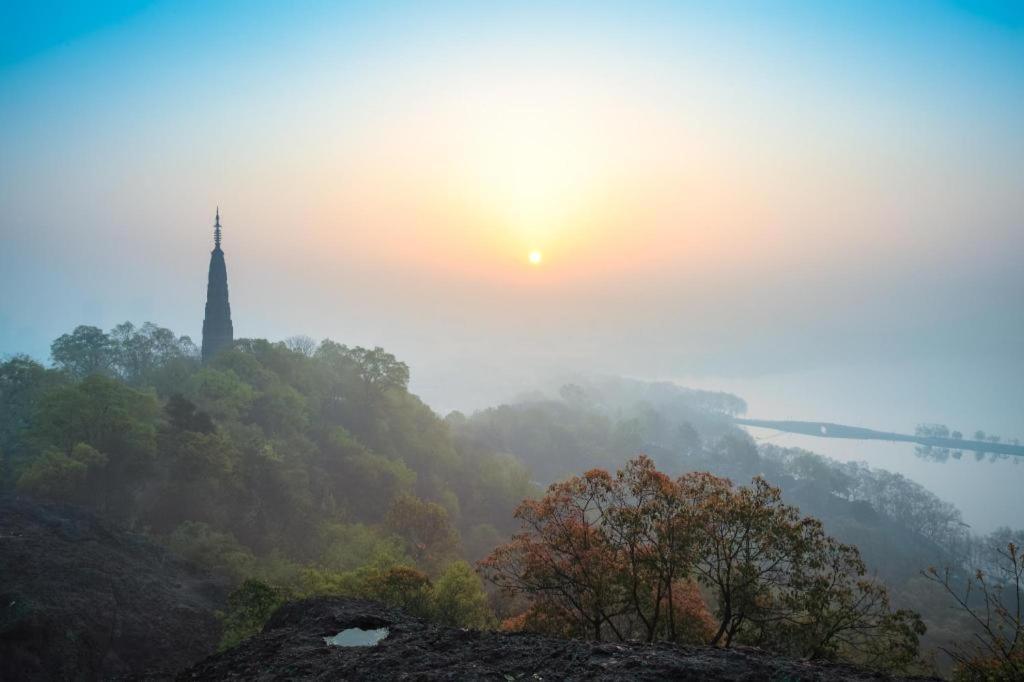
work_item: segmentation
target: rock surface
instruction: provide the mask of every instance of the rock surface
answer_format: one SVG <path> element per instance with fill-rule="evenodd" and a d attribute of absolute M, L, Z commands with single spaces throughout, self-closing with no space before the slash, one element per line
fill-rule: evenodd
<path fill-rule="evenodd" d="M 79 508 L 0 497 L 0 680 L 69 679 L 105 679 L 128 676 L 168 677 L 214 651 L 219 638 L 220 626 L 214 612 L 225 604 L 227 587 L 224 581 L 211 577 L 137 534 L 113 529 Z"/>
<path fill-rule="evenodd" d="M 320 598 L 286 604 L 275 613 L 262 632 L 233 649 L 208 658 L 182 674 L 180 680 L 244 679 L 249 680 L 307 679 L 336 680 L 495 680 L 502 682 L 521 680 L 635 680 L 766 681 L 842 680 L 855 681 L 893 679 L 883 675 L 841 665 L 783 659 L 755 649 L 739 648 L 726 650 L 707 647 L 681 647 L 665 644 L 653 645 L 597 643 L 557 639 L 534 635 L 470 631 L 432 624 L 373 602 L 336 598 Z M 370 629 L 388 627 L 391 634 L 375 647 L 329 647 L 323 639 L 351 627 Z"/>

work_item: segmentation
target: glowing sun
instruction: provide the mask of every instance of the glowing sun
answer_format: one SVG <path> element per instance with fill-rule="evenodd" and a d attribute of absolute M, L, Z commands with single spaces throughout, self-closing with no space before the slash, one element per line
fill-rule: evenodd
<path fill-rule="evenodd" d="M 529 253 L 528 258 L 530 264 L 536 266 L 541 264 L 543 259 L 543 255 L 539 250 L 534 250 Z"/>

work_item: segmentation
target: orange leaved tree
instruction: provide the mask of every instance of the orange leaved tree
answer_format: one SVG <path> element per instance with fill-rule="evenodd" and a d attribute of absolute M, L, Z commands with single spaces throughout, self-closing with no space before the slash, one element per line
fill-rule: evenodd
<path fill-rule="evenodd" d="M 758 477 L 747 487 L 736 488 L 728 480 L 705 473 L 690 473 L 673 479 L 657 471 L 651 459 L 640 455 L 614 475 L 596 469 L 551 486 L 541 499 L 524 501 L 514 512 L 524 528 L 478 565 L 484 576 L 508 593 L 524 596 L 530 605 L 526 613 L 509 623 L 600 640 L 604 638 L 682 641 L 700 640 L 723 647 L 742 641 L 800 656 L 854 660 L 883 667 L 905 667 L 917 657 L 918 638 L 925 629 L 916 613 L 892 610 L 884 586 L 869 577 L 856 549 L 827 537 L 818 521 L 801 516 L 796 508 L 782 503 L 780 491 Z M 696 585 L 703 585 L 713 606 L 713 620 Z"/>

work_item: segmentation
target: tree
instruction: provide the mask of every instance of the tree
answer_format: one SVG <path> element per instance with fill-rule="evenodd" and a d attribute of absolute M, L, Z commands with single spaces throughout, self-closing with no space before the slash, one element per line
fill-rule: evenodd
<path fill-rule="evenodd" d="M 550 486 L 546 495 L 539 500 L 524 500 L 513 514 L 523 524 L 523 531 L 513 536 L 512 541 L 495 549 L 479 566 L 485 577 L 507 593 L 527 595 L 536 611 L 566 619 L 566 632 L 602 640 L 605 631 L 610 629 L 619 640 L 625 636 L 616 626 L 615 618 L 631 609 L 624 598 L 620 567 L 616 563 L 620 557 L 605 534 L 598 499 L 608 500 L 613 478 L 601 470 L 593 470 L 583 475 Z"/>
<path fill-rule="evenodd" d="M 771 487 L 762 477 L 755 478 L 750 487 L 734 489 L 727 479 L 699 475 L 686 480 L 688 494 L 702 501 L 705 533 L 699 558 L 695 567 L 698 579 L 715 591 L 719 624 L 711 644 L 729 646 L 742 627 L 749 624 L 763 625 L 783 616 L 784 603 L 776 598 L 777 591 L 795 589 L 798 575 L 813 548 L 813 543 L 821 533 L 820 523 L 811 519 L 802 519 L 796 509 L 782 503 L 779 489 Z"/>
<path fill-rule="evenodd" d="M 64 334 L 51 344 L 51 357 L 58 368 L 66 371 L 78 379 L 92 374 L 112 373 L 115 360 L 115 342 L 99 328 L 85 325 L 80 325 L 70 334 Z"/>
<path fill-rule="evenodd" d="M 298 335 L 287 338 L 284 342 L 288 349 L 308 357 L 312 357 L 315 353 L 317 348 L 317 342 L 312 338 L 305 335 Z"/>
<path fill-rule="evenodd" d="M 175 429 L 182 431 L 188 431 L 200 433 L 211 433 L 216 429 L 209 415 L 199 410 L 195 404 L 185 398 L 180 394 L 176 393 L 170 397 L 164 407 L 170 425 Z"/>
<path fill-rule="evenodd" d="M 83 504 L 92 502 L 90 494 L 94 489 L 90 484 L 102 475 L 102 470 L 108 461 L 106 456 L 85 443 L 77 443 L 68 454 L 54 448 L 47 449 L 27 467 L 18 480 L 17 486 L 19 491 L 54 500 L 77 502 Z"/>
<path fill-rule="evenodd" d="M 376 522 L 382 520 L 391 508 L 393 501 L 401 495 L 411 495 L 416 479 L 416 473 L 400 459 L 391 459 L 376 453 L 362 445 L 345 429 L 337 426 L 327 437 L 321 447 L 323 471 L 329 478 L 338 502 L 354 519 Z"/>
<path fill-rule="evenodd" d="M 468 563 L 464 561 L 456 561 L 449 565 L 434 584 L 432 615 L 435 620 L 448 625 L 481 629 L 495 625 L 495 619 L 489 607 L 479 578 Z"/>
<path fill-rule="evenodd" d="M 74 460 L 74 450 L 81 444 L 88 445 L 106 458 L 102 473 L 89 480 L 89 503 L 102 511 L 118 516 L 129 516 L 134 510 L 134 495 L 151 467 L 156 448 L 157 401 L 152 394 L 137 391 L 110 377 L 94 374 L 83 379 L 79 384 L 56 387 L 42 398 L 33 421 L 30 438 L 44 451 L 57 451 Z M 60 463 L 49 456 L 50 464 Z"/>
<path fill-rule="evenodd" d="M 692 615 L 693 594 L 684 586 L 696 556 L 697 509 L 682 495 L 679 484 L 656 470 L 651 459 L 640 455 L 613 477 L 599 469 L 550 487 L 544 499 L 524 501 L 515 512 L 526 528 L 479 565 L 486 576 L 507 592 L 527 595 L 533 602 L 524 620 L 600 640 L 606 632 L 618 640 L 640 637 L 648 641 L 667 639 L 678 642 L 689 629 L 689 623 L 676 620 L 682 615 Z"/>
<path fill-rule="evenodd" d="M 403 538 L 406 544 L 406 550 L 416 561 L 434 569 L 458 555 L 458 536 L 456 530 L 450 524 L 447 511 L 439 504 L 422 500 L 411 495 L 401 495 L 393 501 L 385 519 L 385 525 L 390 531 Z"/>
<path fill-rule="evenodd" d="M 599 509 L 606 519 L 605 531 L 621 556 L 617 558 L 616 564 L 623 568 L 628 592 L 628 600 L 643 629 L 646 641 L 654 641 L 661 632 L 663 618 L 666 639 L 677 640 L 677 605 L 675 592 L 678 582 L 688 576 L 696 556 L 697 531 L 699 527 L 698 512 L 683 496 L 679 484 L 655 469 L 653 461 L 642 455 L 627 463 L 624 469 L 619 471 L 611 488 L 607 507 L 603 506 L 604 501 L 598 498 Z"/>
<path fill-rule="evenodd" d="M 781 491 L 757 476 L 749 487 L 733 488 L 722 479 L 697 478 L 686 494 L 704 501 L 705 539 L 695 568 L 699 580 L 714 590 L 719 625 L 710 643 L 728 646 L 737 640 L 802 657 L 840 659 L 890 669 L 903 668 L 916 660 L 923 624 L 915 612 L 891 610 L 886 588 L 879 582 L 865 578 L 866 568 L 856 547 L 840 543 L 825 534 L 820 521 L 800 515 L 797 509 L 781 502 Z"/>
<path fill-rule="evenodd" d="M 222 370 L 211 368 L 203 368 L 190 377 L 187 395 L 205 412 L 217 420 L 228 421 L 238 421 L 247 413 L 254 399 L 255 392 L 251 384 L 244 382 L 232 369 Z"/>
<path fill-rule="evenodd" d="M 47 369 L 27 356 L 15 355 L 0 364 L 0 489 L 7 488 L 14 484 L 31 457 L 32 449 L 26 441 L 26 437 L 43 396 L 50 390 L 64 382 L 66 377 L 59 372 Z"/>
<path fill-rule="evenodd" d="M 222 651 L 233 647 L 249 637 L 259 633 L 263 625 L 270 616 L 286 599 L 283 591 L 259 580 L 249 579 L 229 595 L 227 610 L 223 617 L 223 634 L 218 649 Z"/>
<path fill-rule="evenodd" d="M 923 573 L 924 577 L 941 587 L 980 629 L 971 643 L 944 650 L 956 663 L 958 676 L 964 679 L 1007 681 L 1024 679 L 1024 554 L 1016 543 L 1010 541 L 1005 547 L 996 549 L 996 562 L 991 573 L 979 569 L 965 579 L 962 589 L 956 586 L 953 571 L 948 567 L 941 572 L 933 566 Z"/>
<path fill-rule="evenodd" d="M 820 537 L 808 569 L 800 570 L 793 589 L 781 594 L 784 609 L 779 620 L 761 623 L 760 640 L 770 648 L 803 658 L 850 660 L 866 666 L 891 670 L 904 670 L 916 662 L 920 636 L 926 632 L 920 615 L 908 610 L 892 610 L 885 585 L 866 576 L 866 568 L 856 548 L 827 537 Z"/>
<path fill-rule="evenodd" d="M 127 382 L 134 385 L 143 383 L 151 378 L 154 372 L 174 361 L 198 356 L 198 350 L 188 336 L 176 337 L 171 330 L 147 322 L 137 329 L 131 322 L 125 322 L 112 329 L 108 335 L 112 345 L 112 368 Z"/>
<path fill-rule="evenodd" d="M 388 569 L 381 573 L 370 577 L 366 584 L 367 596 L 369 597 L 403 609 L 412 615 L 420 617 L 430 617 L 432 609 L 432 584 L 426 573 L 409 566 L 397 566 Z"/>
<path fill-rule="evenodd" d="M 321 358 L 348 361 L 356 370 L 360 378 L 368 388 L 373 388 L 381 391 L 389 389 L 405 390 L 409 380 L 409 366 L 397 360 L 394 355 L 379 347 L 371 349 L 341 345 L 329 340 L 324 340 L 315 353 Z"/>
<path fill-rule="evenodd" d="M 916 658 L 922 623 L 915 613 L 891 610 L 885 587 L 867 578 L 857 550 L 826 536 L 819 521 L 801 516 L 796 508 L 782 504 L 780 492 L 758 476 L 748 487 L 735 488 L 728 480 L 705 473 L 690 473 L 673 480 L 657 471 L 650 459 L 640 455 L 613 476 L 599 469 L 551 486 L 540 500 L 525 500 L 515 512 L 524 529 L 478 565 L 483 575 L 504 591 L 528 599 L 527 611 L 508 625 L 515 627 L 542 626 L 550 631 L 602 639 L 607 633 L 617 639 L 689 641 L 703 635 L 708 643 L 727 647 L 737 642 L 766 646 L 795 655 L 843 659 L 884 667 L 903 667 Z M 715 618 L 705 608 L 693 580 L 700 581 L 712 592 Z"/>
<path fill-rule="evenodd" d="M 677 581 L 672 590 L 673 600 L 670 605 L 666 599 L 666 608 L 671 608 L 672 616 L 668 622 L 674 623 L 674 631 L 666 629 L 662 638 L 681 644 L 705 644 L 714 636 L 717 624 L 701 593 L 697 582 L 691 579 Z"/>

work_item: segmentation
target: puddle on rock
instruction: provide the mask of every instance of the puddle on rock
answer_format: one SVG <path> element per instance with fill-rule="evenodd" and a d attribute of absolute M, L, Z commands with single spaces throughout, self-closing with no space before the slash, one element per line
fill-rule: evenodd
<path fill-rule="evenodd" d="M 374 646 L 389 635 L 389 628 L 370 629 L 354 628 L 349 628 L 339 632 L 332 637 L 323 637 L 325 643 L 330 646 L 355 647 Z"/>

